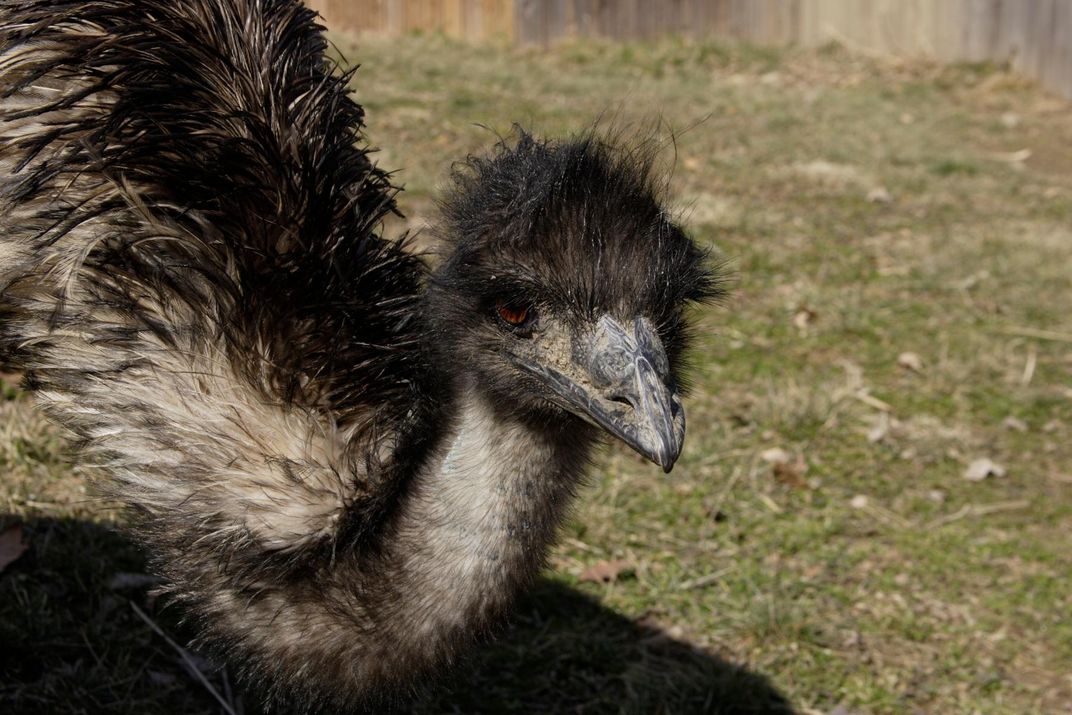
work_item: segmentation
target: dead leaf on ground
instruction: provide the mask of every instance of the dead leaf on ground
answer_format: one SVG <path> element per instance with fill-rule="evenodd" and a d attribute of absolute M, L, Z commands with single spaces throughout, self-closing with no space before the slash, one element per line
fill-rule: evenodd
<path fill-rule="evenodd" d="M 986 280 L 990 277 L 990 272 L 986 270 L 980 270 L 961 280 L 954 284 L 955 287 L 961 290 L 970 290 L 980 283 Z"/>
<path fill-rule="evenodd" d="M 963 474 L 963 478 L 969 481 L 982 481 L 992 476 L 999 478 L 1005 476 L 1006 470 L 1003 466 L 994 462 L 988 458 L 982 458 L 972 461 Z"/>
<path fill-rule="evenodd" d="M 1013 416 L 1008 416 L 1003 421 L 1003 426 L 1007 429 L 1019 432 L 1028 432 L 1028 425 L 1022 420 Z"/>
<path fill-rule="evenodd" d="M 874 425 L 867 433 L 867 438 L 868 442 L 875 444 L 883 441 L 889 433 L 891 424 L 889 413 L 880 411 Z"/>
<path fill-rule="evenodd" d="M 917 354 L 913 352 L 903 352 L 898 355 L 897 362 L 898 366 L 907 370 L 918 373 L 923 371 L 923 362 L 921 357 Z"/>
<path fill-rule="evenodd" d="M 1015 112 L 1005 112 L 1000 117 L 1000 124 L 1007 129 L 1013 129 L 1019 126 L 1021 119 Z"/>
<path fill-rule="evenodd" d="M 887 204 L 892 203 L 893 199 L 889 191 L 884 186 L 877 186 L 869 191 L 867 194 L 867 201 L 872 203 Z"/>
<path fill-rule="evenodd" d="M 994 154 L 994 158 L 999 161 L 1015 165 L 1023 163 L 1032 156 L 1032 152 L 1029 148 L 1024 148 L 1016 151 L 1006 152 L 999 152 Z"/>
<path fill-rule="evenodd" d="M 787 464 L 791 459 L 791 455 L 785 450 L 779 447 L 775 447 L 765 450 L 760 453 L 760 458 L 764 461 L 773 465 L 782 464 Z"/>
<path fill-rule="evenodd" d="M 582 582 L 609 583 L 615 581 L 624 576 L 630 575 L 635 572 L 635 568 L 631 562 L 622 559 L 600 561 L 584 570 L 579 577 Z"/>
<path fill-rule="evenodd" d="M 809 486 L 803 478 L 808 468 L 807 461 L 800 455 L 794 456 L 787 451 L 779 447 L 775 447 L 760 452 L 760 459 L 772 465 L 772 471 L 776 480 L 791 487 L 804 489 Z"/>
<path fill-rule="evenodd" d="M 807 331 L 809 327 L 815 323 L 817 318 L 817 313 L 809 308 L 803 307 L 798 309 L 793 318 L 793 325 L 802 332 Z"/>
<path fill-rule="evenodd" d="M 776 480 L 785 485 L 798 489 L 806 489 L 810 486 L 804 478 L 807 468 L 807 464 L 802 456 L 798 456 L 796 460 L 785 464 L 776 464 L 773 468 L 773 473 Z"/>
<path fill-rule="evenodd" d="M 23 540 L 23 533 L 21 525 L 17 524 L 8 527 L 0 533 L 0 574 L 11 564 L 21 557 L 29 547 Z"/>

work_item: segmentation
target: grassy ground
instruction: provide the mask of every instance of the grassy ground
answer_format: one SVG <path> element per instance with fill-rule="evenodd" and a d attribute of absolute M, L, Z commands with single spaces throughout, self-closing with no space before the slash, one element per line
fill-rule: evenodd
<path fill-rule="evenodd" d="M 703 311 L 687 451 L 669 478 L 621 449 L 609 450 L 553 558 L 553 568 L 505 638 L 418 706 L 421 712 L 775 712 L 826 713 L 1072 713 L 1072 173 L 1072 117 L 1068 105 L 993 67 L 889 63 L 831 49 L 780 51 L 701 43 L 565 46 L 548 53 L 457 44 L 437 37 L 343 44 L 343 53 L 364 65 L 355 82 L 383 165 L 399 171 L 408 226 L 417 227 L 434 217 L 433 198 L 454 159 L 482 150 L 516 121 L 545 135 L 582 130 L 601 114 L 617 125 L 642 125 L 660 117 L 677 136 L 673 192 L 693 233 L 731 260 L 737 286 L 728 305 Z M 181 639 L 174 616 L 149 601 L 134 575 L 144 568 L 139 551 L 107 528 L 121 517 L 89 500 L 59 436 L 34 413 L 27 399 L 10 391 L 0 405 L 0 512 L 24 523 L 31 550 L 0 576 L 0 708 L 7 712 L 220 712 L 164 639 L 133 612 L 131 601 Z M 605 561 L 623 561 L 623 573 L 605 585 L 581 579 L 586 569 Z M 1004 474 L 969 481 L 965 471 L 979 459 L 990 459 Z M 213 673 L 215 688 L 226 691 L 226 673 Z"/>

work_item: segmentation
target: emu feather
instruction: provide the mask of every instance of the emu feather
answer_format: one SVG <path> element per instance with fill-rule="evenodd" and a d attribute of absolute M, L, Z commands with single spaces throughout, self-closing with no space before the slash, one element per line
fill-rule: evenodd
<path fill-rule="evenodd" d="M 445 260 L 432 274 L 401 240 L 383 238 L 380 222 L 394 207 L 395 188 L 369 158 L 360 109 L 326 59 L 322 30 L 298 0 L 0 0 L 0 363 L 22 369 L 42 408 L 79 438 L 86 457 L 102 467 L 101 489 L 130 507 L 132 531 L 146 546 L 169 594 L 200 628 L 202 643 L 229 658 L 271 701 L 346 709 L 400 694 L 452 661 L 495 626 L 539 568 L 602 430 L 668 467 L 682 448 L 681 358 L 687 339 L 686 305 L 718 294 L 702 253 L 666 215 L 654 186 L 649 152 L 620 149 L 591 135 L 556 144 L 525 136 L 461 167 L 443 204 Z"/>

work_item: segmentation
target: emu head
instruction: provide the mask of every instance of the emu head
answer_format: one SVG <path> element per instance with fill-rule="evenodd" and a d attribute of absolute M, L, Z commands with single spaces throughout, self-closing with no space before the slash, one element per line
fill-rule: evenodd
<path fill-rule="evenodd" d="M 669 471 L 681 452 L 686 422 L 680 399 L 682 354 L 688 335 L 684 312 L 690 302 L 712 298 L 718 288 L 705 266 L 705 256 L 667 215 L 653 182 L 652 156 L 648 149 L 625 151 L 591 136 L 563 143 L 540 143 L 523 133 L 515 146 L 501 145 L 494 157 L 471 160 L 454 174 L 455 189 L 443 206 L 448 257 L 433 278 L 426 309 L 434 326 L 439 356 L 449 370 L 464 372 L 499 404 L 511 405 L 537 419 L 560 424 L 570 414 L 612 435 Z"/>

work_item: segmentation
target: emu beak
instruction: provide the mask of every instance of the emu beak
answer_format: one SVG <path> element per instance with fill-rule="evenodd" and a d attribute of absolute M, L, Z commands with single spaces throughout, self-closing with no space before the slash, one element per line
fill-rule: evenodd
<path fill-rule="evenodd" d="M 603 315 L 591 334 L 573 340 L 570 362 L 564 371 L 517 356 L 513 358 L 519 366 L 539 378 L 564 404 L 567 409 L 621 440 L 643 456 L 661 466 L 666 473 L 670 471 L 681 452 L 685 431 L 684 409 L 670 377 L 669 362 L 662 344 L 648 320 L 641 317 L 635 318 L 631 326 L 626 326 L 608 315 Z"/>

